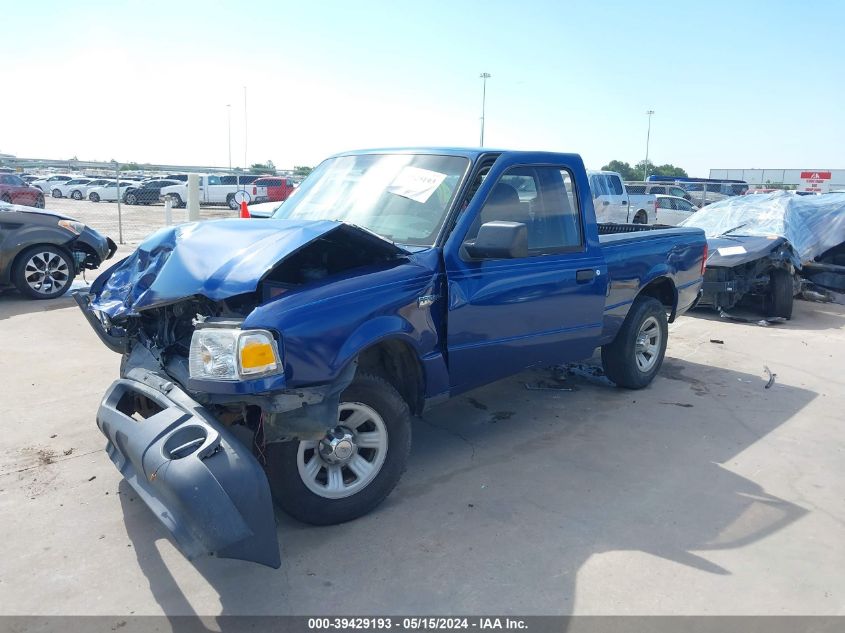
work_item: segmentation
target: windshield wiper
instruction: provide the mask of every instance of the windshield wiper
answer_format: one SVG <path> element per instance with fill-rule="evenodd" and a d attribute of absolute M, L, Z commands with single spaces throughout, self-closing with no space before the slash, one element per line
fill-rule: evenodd
<path fill-rule="evenodd" d="M 749 222 L 746 222 L 742 224 L 732 228 L 724 232 L 717 237 L 720 237 L 725 236 L 749 224 Z"/>

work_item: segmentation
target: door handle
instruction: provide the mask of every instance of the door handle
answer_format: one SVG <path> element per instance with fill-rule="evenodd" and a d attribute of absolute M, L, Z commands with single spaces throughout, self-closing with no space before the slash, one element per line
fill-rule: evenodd
<path fill-rule="evenodd" d="M 595 278 L 596 274 L 595 270 L 591 268 L 592 269 L 581 269 L 576 272 L 576 283 L 585 283 L 591 281 Z"/>

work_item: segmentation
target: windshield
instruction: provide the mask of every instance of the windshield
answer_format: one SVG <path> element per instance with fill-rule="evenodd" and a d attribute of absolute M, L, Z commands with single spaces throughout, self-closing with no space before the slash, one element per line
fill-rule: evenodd
<path fill-rule="evenodd" d="M 273 218 L 317 220 L 336 220 L 362 227 L 390 240 L 406 244 L 425 246 L 433 245 L 459 184 L 469 165 L 469 160 L 463 157 L 415 154 L 367 154 L 332 158 L 322 163 L 275 213 Z"/>

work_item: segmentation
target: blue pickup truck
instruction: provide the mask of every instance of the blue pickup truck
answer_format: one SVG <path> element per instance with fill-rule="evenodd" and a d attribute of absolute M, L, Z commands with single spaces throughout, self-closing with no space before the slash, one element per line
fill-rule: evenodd
<path fill-rule="evenodd" d="M 131 256 L 112 266 L 75 299 L 102 342 L 122 356 L 121 377 L 110 386 L 97 412 L 97 424 L 107 439 L 107 453 L 130 484 L 173 535 L 188 558 L 207 553 L 280 566 L 272 498 L 291 516 L 314 525 L 349 521 L 373 509 L 392 491 L 404 470 L 410 449 L 412 416 L 449 397 L 535 366 L 588 358 L 599 347 L 606 375 L 621 388 L 647 387 L 660 368 L 667 343 L 667 324 L 692 306 L 700 294 L 707 244 L 702 230 L 596 223 L 586 171 L 579 155 L 473 149 L 410 149 L 351 152 L 326 159 L 270 219 L 233 219 L 187 224 L 154 232 Z"/>

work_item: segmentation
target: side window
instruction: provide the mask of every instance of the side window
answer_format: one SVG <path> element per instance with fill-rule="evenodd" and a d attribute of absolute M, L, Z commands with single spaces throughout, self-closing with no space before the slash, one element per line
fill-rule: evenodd
<path fill-rule="evenodd" d="M 597 174 L 591 177 L 591 187 L 593 192 L 593 196 L 596 197 L 604 195 L 605 196 L 610 195 L 610 192 L 607 186 L 606 179 L 603 175 Z"/>
<path fill-rule="evenodd" d="M 13 184 L 13 182 L 11 182 L 11 177 L 9 176 L 0 174 L 0 184 L 4 184 L 9 185 Z"/>
<path fill-rule="evenodd" d="M 621 180 L 618 175 L 609 175 L 608 178 L 610 187 L 613 195 L 623 195 L 623 188 Z"/>
<path fill-rule="evenodd" d="M 676 202 L 678 209 L 684 211 L 688 212 L 692 210 L 692 206 L 690 202 L 679 198 Z"/>
<path fill-rule="evenodd" d="M 526 224 L 530 257 L 582 249 L 583 242 L 582 224 L 572 175 L 568 170 L 554 167 L 516 167 L 508 170 L 494 187 L 466 239 L 475 239 L 481 224 L 494 221 L 505 221 Z"/>
<path fill-rule="evenodd" d="M 657 201 L 657 207 L 663 209 L 670 209 L 671 207 L 669 199 L 665 198 L 658 198 Z"/>
<path fill-rule="evenodd" d="M 221 184 L 220 179 L 220 177 L 216 176 L 208 176 L 207 180 L 207 184 L 210 185 L 217 185 Z"/>

